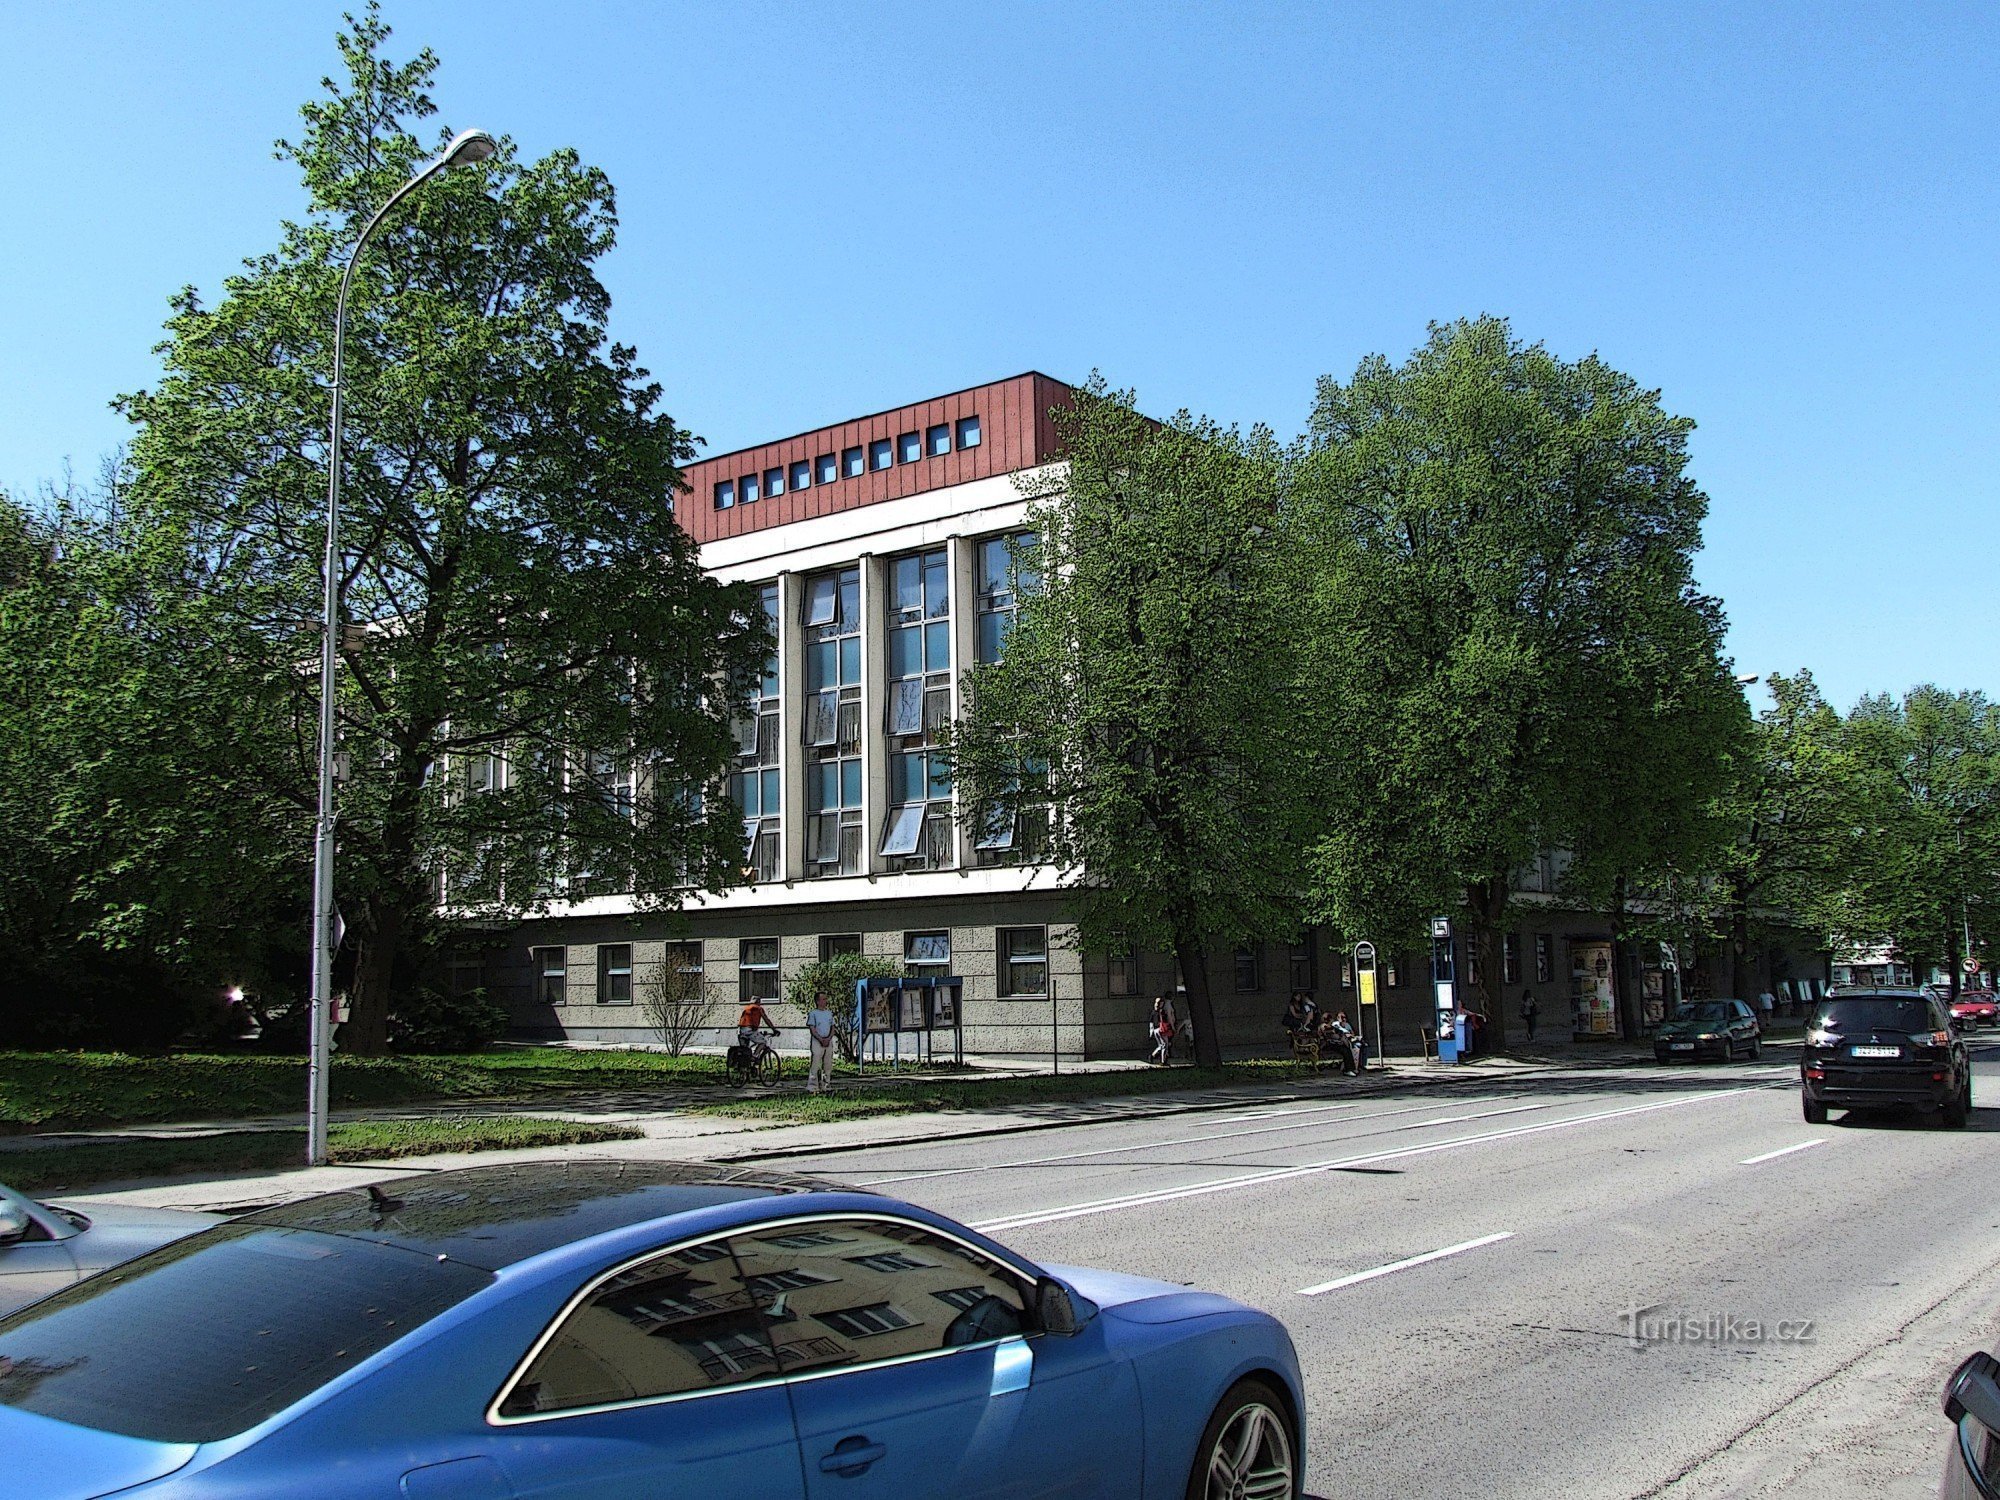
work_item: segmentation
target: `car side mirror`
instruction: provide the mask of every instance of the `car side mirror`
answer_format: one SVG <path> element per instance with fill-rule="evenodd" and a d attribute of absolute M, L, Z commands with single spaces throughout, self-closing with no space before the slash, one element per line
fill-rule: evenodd
<path fill-rule="evenodd" d="M 0 1200 L 0 1246 L 10 1245 L 25 1238 L 33 1228 L 33 1221 L 22 1206 L 12 1201 Z"/>
<path fill-rule="evenodd" d="M 1970 1355 L 1947 1381 L 1942 1404 L 1945 1415 L 1956 1425 L 1960 1459 L 1979 1493 L 1989 1500 L 2000 1500 L 2000 1361 L 1984 1351 Z"/>
<path fill-rule="evenodd" d="M 1042 1277 L 1035 1285 L 1034 1301 L 1037 1327 L 1044 1333 L 1065 1337 L 1077 1334 L 1096 1312 L 1095 1305 L 1075 1294 L 1061 1282 L 1051 1277 Z"/>

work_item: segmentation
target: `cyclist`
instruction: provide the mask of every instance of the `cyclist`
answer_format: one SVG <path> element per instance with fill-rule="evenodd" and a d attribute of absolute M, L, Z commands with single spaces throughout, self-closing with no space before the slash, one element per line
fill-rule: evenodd
<path fill-rule="evenodd" d="M 748 1055 L 753 1064 L 763 1056 L 776 1051 L 764 1037 L 776 1037 L 780 1032 L 757 999 L 752 998 L 744 1006 L 739 1016 L 738 1027 L 738 1045 L 748 1049 Z"/>

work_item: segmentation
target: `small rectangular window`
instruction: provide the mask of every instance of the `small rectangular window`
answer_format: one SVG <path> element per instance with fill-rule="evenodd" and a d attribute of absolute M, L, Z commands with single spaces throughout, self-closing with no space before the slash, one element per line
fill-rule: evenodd
<path fill-rule="evenodd" d="M 1141 978 L 1139 957 L 1133 953 L 1111 955 L 1108 960 L 1108 993 L 1113 996 L 1131 997 L 1141 994 Z"/>
<path fill-rule="evenodd" d="M 739 945 L 739 1000 L 745 1004 L 754 999 L 761 1002 L 776 1001 L 779 993 L 779 943 L 776 938 L 742 939 Z"/>
<path fill-rule="evenodd" d="M 782 467 L 773 467 L 764 472 L 764 491 L 767 496 L 774 497 L 785 493 L 785 472 Z"/>
<path fill-rule="evenodd" d="M 1288 945 L 1288 980 L 1290 989 L 1311 992 L 1317 990 L 1316 949 L 1313 935 L 1309 932 L 1304 941 Z"/>
<path fill-rule="evenodd" d="M 900 435 L 897 441 L 898 461 L 905 464 L 917 462 L 922 456 L 921 434 L 913 431 Z"/>
<path fill-rule="evenodd" d="M 888 722 L 888 733 L 892 736 L 908 736 L 923 733 L 924 683 L 921 678 L 909 678 L 891 683 Z"/>
<path fill-rule="evenodd" d="M 842 470 L 845 478 L 859 478 L 866 472 L 864 450 L 858 446 L 843 449 L 842 460 Z"/>
<path fill-rule="evenodd" d="M 632 952 L 630 944 L 607 944 L 598 946 L 598 1004 L 628 1005 L 632 1000 Z"/>
<path fill-rule="evenodd" d="M 915 932 L 905 934 L 905 967 L 915 972 L 941 975 L 948 973 L 951 961 L 951 943 L 949 932 Z"/>
<path fill-rule="evenodd" d="M 564 1005 L 567 971 L 567 948 L 560 946 L 537 948 L 531 951 L 535 974 L 535 998 L 538 1005 L 559 1006 Z"/>
<path fill-rule="evenodd" d="M 739 495 L 741 503 L 748 504 L 757 502 L 761 496 L 760 481 L 759 476 L 753 473 L 742 477 L 739 483 Z"/>
<path fill-rule="evenodd" d="M 822 934 L 819 939 L 819 956 L 823 960 L 842 955 L 858 955 L 862 952 L 860 934 Z"/>
<path fill-rule="evenodd" d="M 1503 983 L 1509 985 L 1520 984 L 1522 971 L 1520 933 L 1511 931 L 1503 935 Z"/>
<path fill-rule="evenodd" d="M 717 481 L 714 487 L 714 507 L 719 510 L 731 508 L 735 502 L 735 482 L 728 480 Z"/>
<path fill-rule="evenodd" d="M 891 467 L 893 459 L 892 445 L 888 438 L 873 440 L 869 446 L 869 467 L 875 471 L 885 470 Z"/>
<path fill-rule="evenodd" d="M 793 491 L 800 491 L 809 488 L 811 483 L 811 469 L 808 461 L 800 460 L 790 465 L 790 486 Z"/>
<path fill-rule="evenodd" d="M 943 456 L 951 451 L 951 433 L 949 424 L 938 424 L 929 428 L 926 437 L 927 450 L 930 456 Z"/>
<path fill-rule="evenodd" d="M 960 419 L 957 425 L 957 447 L 962 450 L 980 446 L 982 439 L 981 422 L 979 416 L 975 415 Z"/>
<path fill-rule="evenodd" d="M 1046 928 L 1034 927 L 1000 929 L 998 933 L 1000 995 L 1009 997 L 1046 995 L 1048 988 Z"/>
<path fill-rule="evenodd" d="M 1553 982 L 1552 939 L 1548 933 L 1537 933 L 1534 938 L 1535 970 L 1536 982 L 1545 984 Z"/>
<path fill-rule="evenodd" d="M 1261 945 L 1242 945 L 1235 949 L 1233 966 L 1234 988 L 1237 993 L 1256 993 L 1262 991 L 1263 985 Z"/>
<path fill-rule="evenodd" d="M 828 453 L 819 456 L 816 462 L 816 474 L 817 482 L 823 485 L 835 483 L 839 476 L 838 464 L 835 454 Z"/>

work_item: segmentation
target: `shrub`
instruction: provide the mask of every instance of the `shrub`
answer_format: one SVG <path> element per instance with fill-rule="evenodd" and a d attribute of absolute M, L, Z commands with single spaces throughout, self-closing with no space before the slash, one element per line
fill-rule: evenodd
<path fill-rule="evenodd" d="M 477 1051 L 491 1044 L 505 1032 L 510 1018 L 505 1006 L 491 999 L 483 987 L 452 995 L 422 986 L 402 994 L 393 1002 L 389 1018 L 389 1039 L 394 1050 L 407 1053 L 444 1053 Z"/>

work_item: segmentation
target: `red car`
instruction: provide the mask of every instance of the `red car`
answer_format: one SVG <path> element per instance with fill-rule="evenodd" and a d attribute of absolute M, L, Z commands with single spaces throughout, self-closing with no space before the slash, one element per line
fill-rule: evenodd
<path fill-rule="evenodd" d="M 1961 993 L 1960 998 L 1949 1006 L 1952 1018 L 1968 1028 L 1985 1027 L 2000 1025 L 2000 1004 L 1992 993 Z"/>

